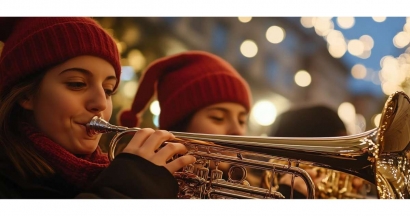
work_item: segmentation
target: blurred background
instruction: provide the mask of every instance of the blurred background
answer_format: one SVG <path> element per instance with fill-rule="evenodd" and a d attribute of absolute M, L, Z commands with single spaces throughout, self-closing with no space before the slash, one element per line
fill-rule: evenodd
<path fill-rule="evenodd" d="M 410 18 L 402 17 L 93 17 L 116 39 L 122 58 L 122 81 L 117 94 L 113 96 L 114 112 L 111 122 L 117 125 L 117 116 L 120 111 L 130 107 L 138 86 L 138 81 L 147 65 L 158 58 L 188 50 L 204 50 L 220 56 L 232 64 L 250 85 L 253 97 L 253 106 L 249 121 L 248 135 L 268 135 L 277 115 L 289 109 L 313 105 L 325 105 L 335 110 L 344 122 L 350 134 L 356 134 L 378 126 L 380 115 L 387 97 L 395 91 L 404 91 L 409 95 L 410 59 Z M 156 127 L 158 122 L 159 107 L 155 97 L 144 114 L 141 127 Z"/>

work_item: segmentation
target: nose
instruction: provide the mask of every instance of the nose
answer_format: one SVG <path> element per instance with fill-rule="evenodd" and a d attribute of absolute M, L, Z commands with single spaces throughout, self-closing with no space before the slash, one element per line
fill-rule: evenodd
<path fill-rule="evenodd" d="M 245 135 L 245 126 L 242 125 L 238 122 L 240 121 L 235 120 L 231 120 L 228 128 L 228 131 L 227 135 Z"/>
<path fill-rule="evenodd" d="M 101 87 L 96 87 L 91 89 L 90 89 L 89 93 L 88 91 L 87 100 L 86 109 L 91 112 L 97 115 L 98 115 L 107 108 L 107 100 L 105 90 Z"/>

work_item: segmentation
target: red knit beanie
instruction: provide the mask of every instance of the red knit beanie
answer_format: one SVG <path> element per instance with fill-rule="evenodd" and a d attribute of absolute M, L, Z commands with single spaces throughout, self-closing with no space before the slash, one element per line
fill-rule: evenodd
<path fill-rule="evenodd" d="M 54 18 L 48 17 L 38 17 L 10 18 L 0 17 L 0 41 L 4 41 L 4 46 L 0 56 L 0 92 L 4 91 L 28 76 L 64 62 L 72 58 L 83 55 L 90 55 L 102 58 L 111 63 L 114 68 L 118 81 L 120 78 L 121 69 L 119 53 L 115 42 L 92 18 L 76 17 L 58 17 Z"/>
<path fill-rule="evenodd" d="M 180 122 L 193 113 L 205 107 L 216 103 L 227 102 L 239 103 L 245 107 L 248 112 L 250 110 L 251 96 L 249 87 L 247 83 L 231 65 L 219 57 L 209 53 L 201 51 L 189 51 L 183 53 L 159 59 L 150 64 L 146 70 L 142 78 L 137 92 L 130 110 L 121 113 L 120 118 L 120 124 L 129 127 L 134 127 L 139 125 L 139 116 L 145 109 L 156 91 L 161 110 L 159 118 L 159 128 L 167 130 Z"/>

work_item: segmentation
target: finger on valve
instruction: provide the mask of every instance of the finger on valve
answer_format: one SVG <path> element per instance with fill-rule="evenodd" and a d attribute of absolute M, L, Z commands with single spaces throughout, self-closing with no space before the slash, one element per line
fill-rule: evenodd
<path fill-rule="evenodd" d="M 196 160 L 196 158 L 194 156 L 190 155 L 185 155 L 180 157 L 166 164 L 165 167 L 166 168 L 172 173 L 173 173 L 190 164 L 194 163 Z"/>
<path fill-rule="evenodd" d="M 187 149 L 184 144 L 172 142 L 166 142 L 166 145 L 158 150 L 153 157 L 153 160 L 162 165 L 165 165 L 167 161 L 168 161 L 174 157 L 175 156 L 182 155 L 186 153 L 187 151 Z"/>

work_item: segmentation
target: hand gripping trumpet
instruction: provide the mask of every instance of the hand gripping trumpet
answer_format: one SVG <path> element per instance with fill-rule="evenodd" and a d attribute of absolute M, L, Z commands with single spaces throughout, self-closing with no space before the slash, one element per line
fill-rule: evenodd
<path fill-rule="evenodd" d="M 178 198 L 283 198 L 283 195 L 271 188 L 260 188 L 244 184 L 246 173 L 245 167 L 259 169 L 276 173 L 288 173 L 302 178 L 307 187 L 307 198 L 315 198 L 315 186 L 311 178 L 306 171 L 300 168 L 298 164 L 305 164 L 341 172 L 361 178 L 376 186 L 378 199 L 397 199 L 410 198 L 410 188 L 409 183 L 410 171 L 409 167 L 410 151 L 410 98 L 403 92 L 394 92 L 387 100 L 382 111 L 379 127 L 356 135 L 336 137 L 310 137 L 304 138 L 276 137 L 236 136 L 172 132 L 177 139 L 171 141 L 183 143 L 188 149 L 188 153 L 196 157 L 199 166 L 188 166 L 181 171 L 174 174 L 180 185 Z M 116 134 L 111 141 L 108 153 L 110 160 L 114 159 L 115 148 L 120 138 L 127 133 L 139 130 L 139 128 L 129 128 L 113 125 L 95 116 L 87 126 L 87 130 L 91 134 L 115 132 Z M 220 162 L 226 162 L 244 171 L 241 179 L 234 180 L 229 176 L 228 180 L 221 179 L 223 172 L 217 168 Z M 272 159 L 286 161 L 286 163 L 271 163 Z M 215 169 L 209 170 L 211 160 L 215 165 Z M 262 160 L 254 158 L 267 158 Z"/>

